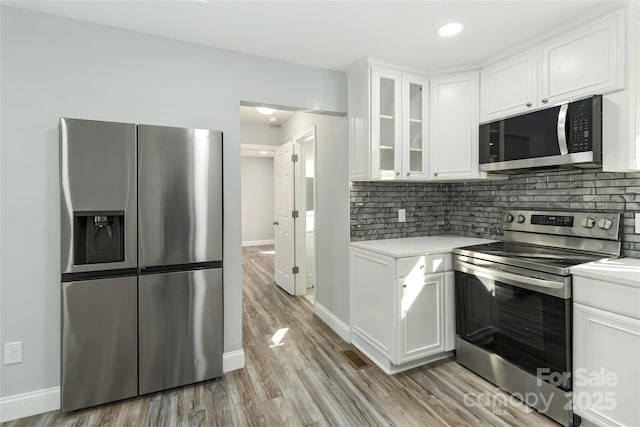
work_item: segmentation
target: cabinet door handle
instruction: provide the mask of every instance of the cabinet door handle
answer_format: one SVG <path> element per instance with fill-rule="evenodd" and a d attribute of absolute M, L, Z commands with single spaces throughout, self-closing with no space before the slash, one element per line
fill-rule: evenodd
<path fill-rule="evenodd" d="M 409 176 L 411 175 L 411 172 L 407 172 L 406 175 Z"/>
<path fill-rule="evenodd" d="M 544 103 L 547 103 L 548 101 L 548 99 L 546 98 L 542 98 L 542 100 L 540 100 Z"/>
<path fill-rule="evenodd" d="M 433 176 L 434 174 L 434 176 L 438 176 L 438 172 L 434 172 Z"/>
<path fill-rule="evenodd" d="M 400 174 L 401 173 L 396 171 L 395 174 L 395 176 L 399 176 Z"/>
<path fill-rule="evenodd" d="M 527 107 L 531 107 L 532 105 L 532 103 L 531 102 L 527 102 L 526 105 Z"/>
<path fill-rule="evenodd" d="M 274 221 L 273 224 L 274 225 L 279 225 L 279 222 L 278 221 Z"/>

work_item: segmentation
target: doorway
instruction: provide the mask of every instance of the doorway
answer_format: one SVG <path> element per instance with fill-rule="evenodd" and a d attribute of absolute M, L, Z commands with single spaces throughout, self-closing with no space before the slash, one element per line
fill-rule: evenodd
<path fill-rule="evenodd" d="M 259 113 L 255 108 L 242 105 L 240 109 L 241 121 L 241 153 L 243 246 L 264 246 L 259 253 L 273 253 L 275 268 L 274 273 L 276 284 L 290 294 L 296 296 L 304 296 L 313 304 L 316 286 L 316 227 L 315 223 L 316 203 L 316 127 L 308 122 L 314 114 L 272 109 L 266 114 Z M 304 116 L 304 120 L 295 120 L 298 114 Z"/>

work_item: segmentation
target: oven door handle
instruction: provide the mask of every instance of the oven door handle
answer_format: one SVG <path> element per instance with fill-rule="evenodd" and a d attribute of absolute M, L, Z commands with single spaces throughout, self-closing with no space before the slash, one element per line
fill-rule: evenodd
<path fill-rule="evenodd" d="M 535 278 L 474 265 L 456 259 L 455 264 L 455 270 L 460 272 L 467 273 L 492 280 L 499 281 L 506 284 L 564 298 L 570 298 L 569 289 L 564 282 L 549 280 Z"/>

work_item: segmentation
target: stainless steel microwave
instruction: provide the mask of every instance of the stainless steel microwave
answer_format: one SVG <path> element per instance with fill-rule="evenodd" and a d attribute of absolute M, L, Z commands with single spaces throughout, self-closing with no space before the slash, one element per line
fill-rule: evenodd
<path fill-rule="evenodd" d="M 499 173 L 510 173 L 522 169 L 571 166 L 587 168 L 592 167 L 600 167 L 602 162 L 602 95 L 596 95 L 591 97 L 541 110 L 480 125 L 479 130 L 479 158 L 481 171 Z"/>

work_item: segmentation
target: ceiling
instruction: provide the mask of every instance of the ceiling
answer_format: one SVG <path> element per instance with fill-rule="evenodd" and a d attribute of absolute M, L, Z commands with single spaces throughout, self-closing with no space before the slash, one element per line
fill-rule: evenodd
<path fill-rule="evenodd" d="M 270 115 L 264 115 L 258 112 L 255 107 L 244 106 L 240 106 L 240 121 L 244 123 L 269 124 L 270 125 L 279 126 L 288 120 L 291 116 L 295 114 L 295 111 L 274 110 L 274 113 Z M 268 118 L 275 117 L 278 119 L 276 122 L 270 122 Z"/>
<path fill-rule="evenodd" d="M 98 0 L 60 1 L 1 0 L 2 4 L 202 45 L 230 50 L 323 69 L 343 71 L 365 56 L 373 56 L 403 65 L 427 70 L 450 69 L 477 65 L 515 46 L 579 23 L 590 15 L 617 7 L 623 3 L 609 0 L 537 1 L 504 0 L 500 1 L 365 1 L 220 1 L 210 0 L 102 1 Z M 461 21 L 466 28 L 459 36 L 443 39 L 435 35 L 438 26 L 451 21 Z"/>

